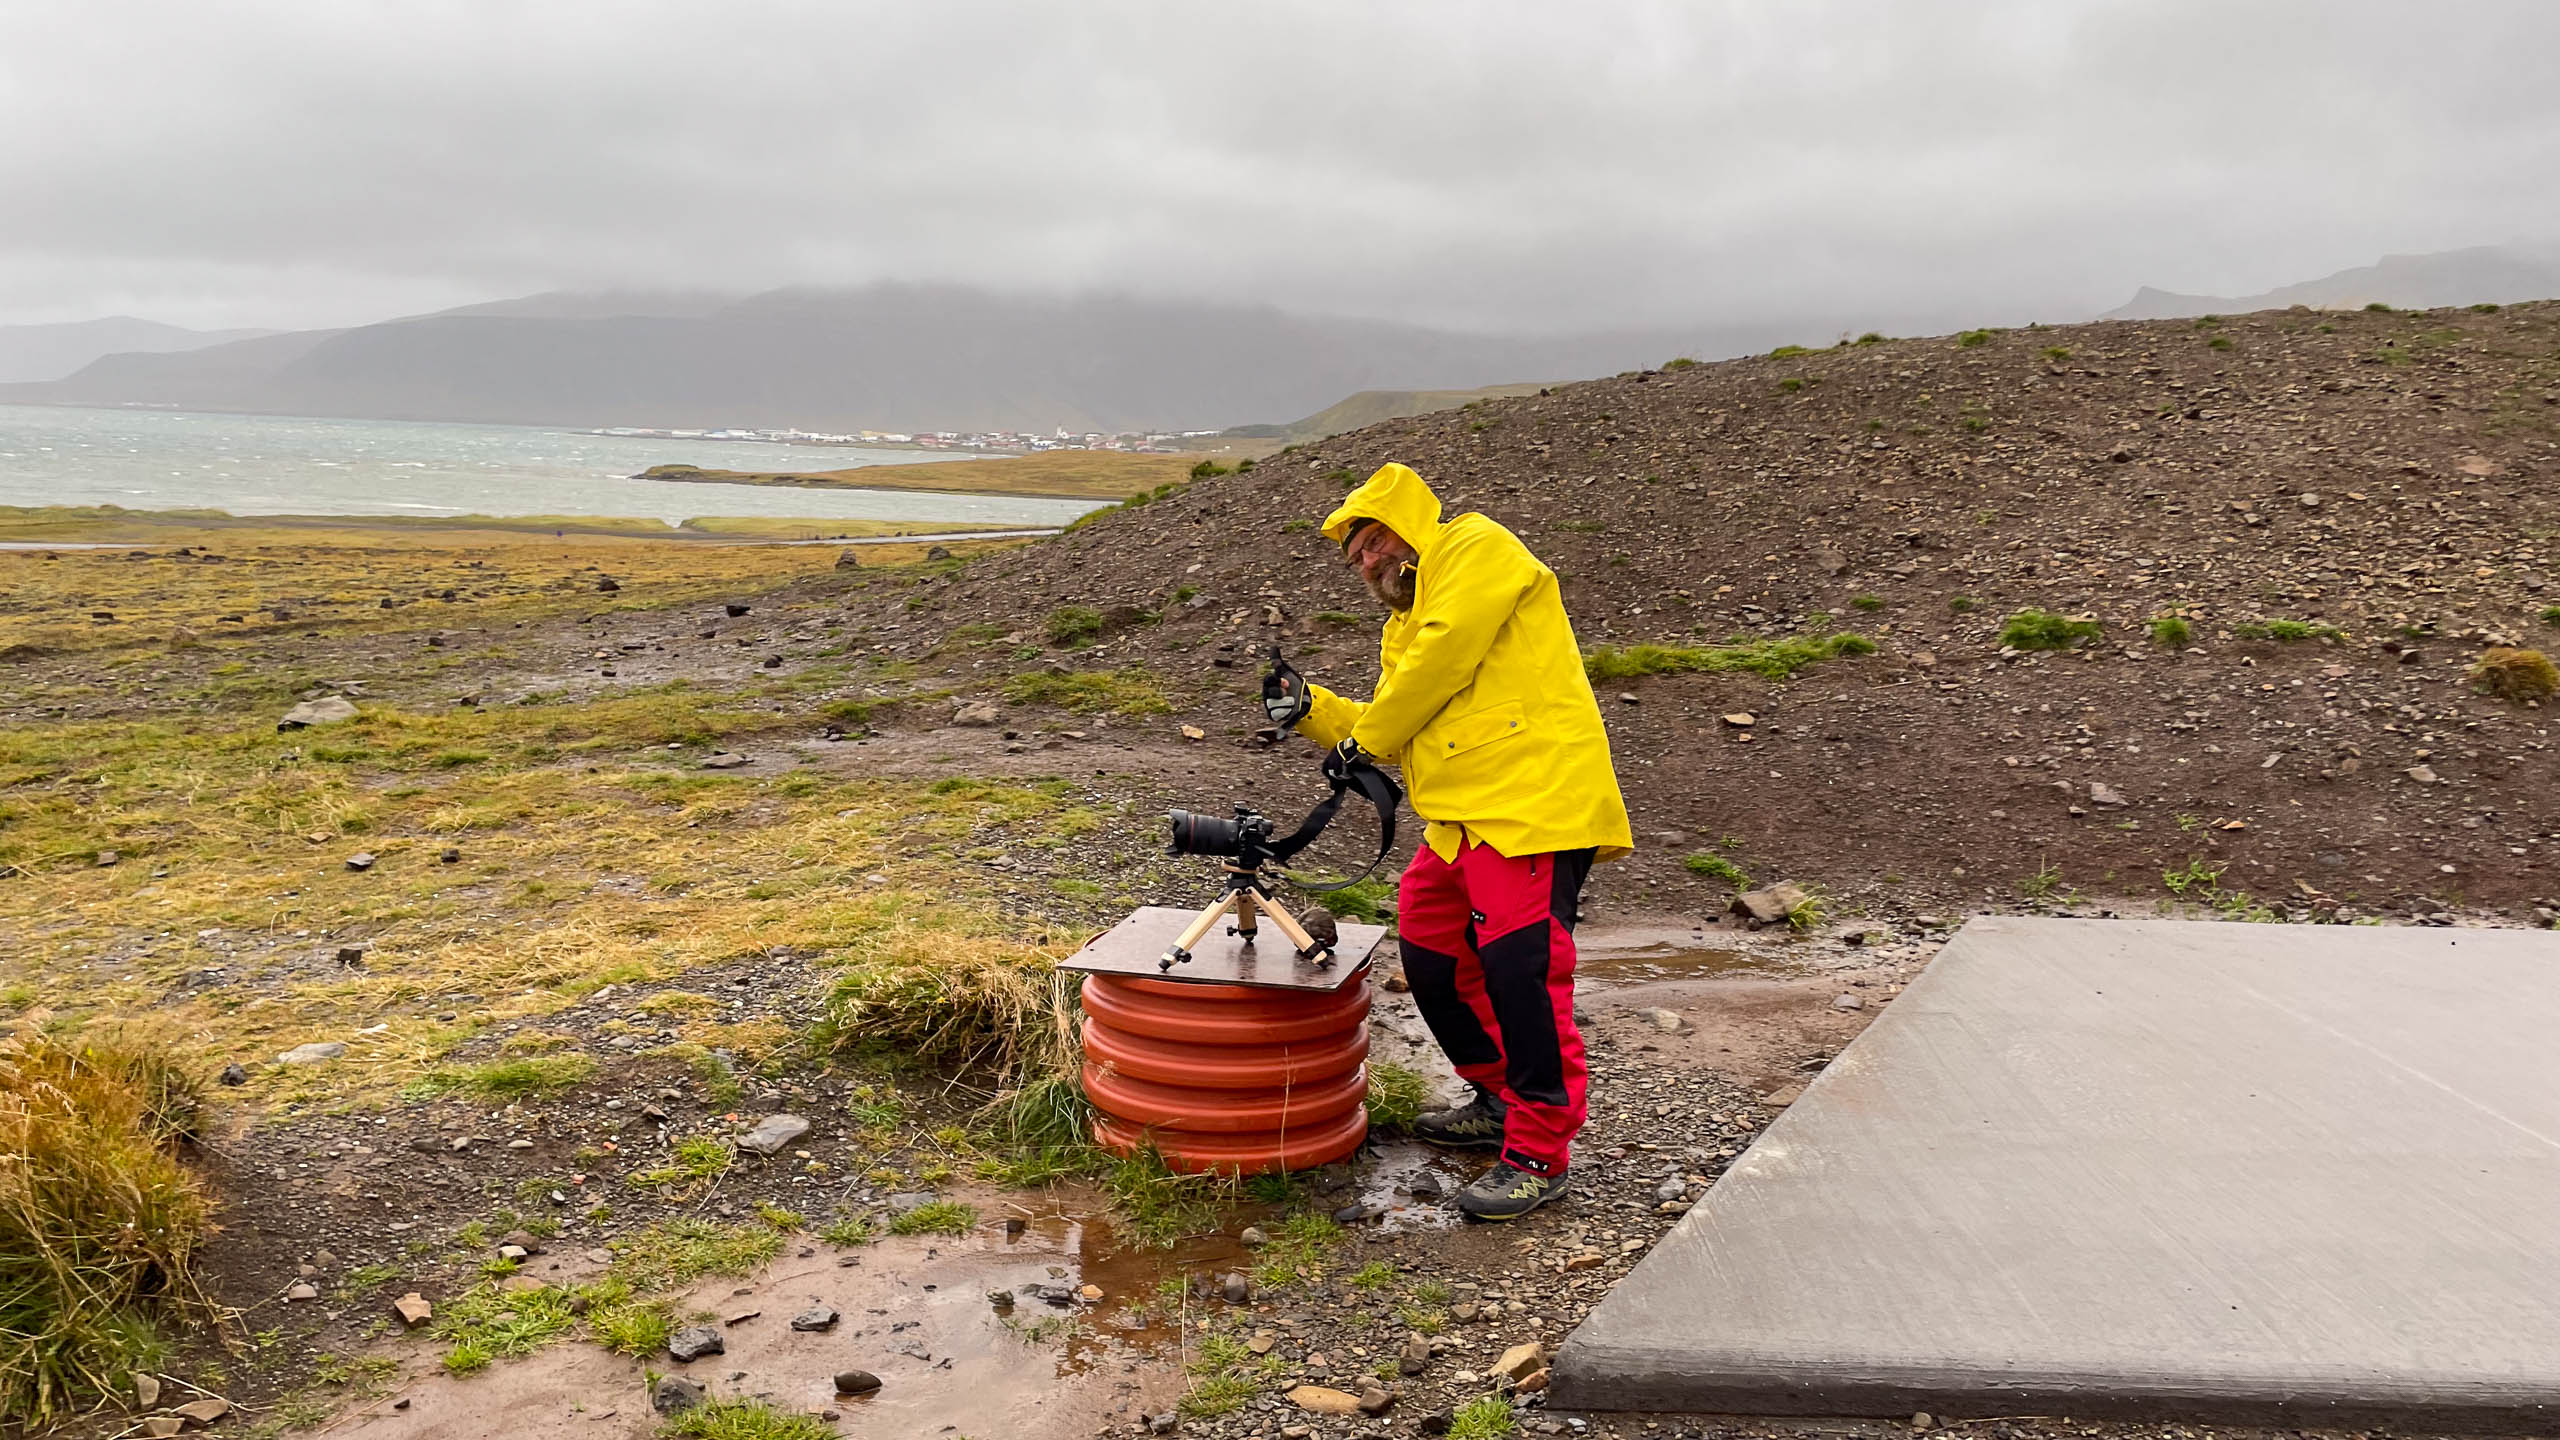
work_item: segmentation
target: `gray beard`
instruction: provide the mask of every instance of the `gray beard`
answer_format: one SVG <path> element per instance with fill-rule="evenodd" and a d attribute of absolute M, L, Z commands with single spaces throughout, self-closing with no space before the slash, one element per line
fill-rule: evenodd
<path fill-rule="evenodd" d="M 1371 581 L 1364 572 L 1363 579 L 1367 589 L 1378 602 L 1397 612 L 1409 611 L 1416 601 L 1416 570 L 1409 565 L 1399 566 L 1385 582 Z"/>

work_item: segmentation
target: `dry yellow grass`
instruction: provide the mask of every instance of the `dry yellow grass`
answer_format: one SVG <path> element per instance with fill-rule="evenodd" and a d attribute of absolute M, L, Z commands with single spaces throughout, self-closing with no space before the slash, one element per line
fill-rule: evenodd
<path fill-rule="evenodd" d="M 832 546 L 721 544 L 579 535 L 352 526 L 341 529 L 160 529 L 145 550 L 0 551 L 0 662 L 42 654 L 169 644 L 219 644 L 262 634 L 393 632 L 508 623 L 563 613 L 662 608 L 790 582 L 831 570 L 839 552 Z M 928 546 L 893 544 L 862 547 L 865 566 L 912 565 Z M 955 554 L 1000 542 L 954 542 Z"/>
<path fill-rule="evenodd" d="M 1043 817 L 1077 828 L 1059 786 L 913 784 L 796 773 L 706 774 L 692 764 L 705 751 L 805 720 L 682 690 L 598 702 L 419 715 L 375 706 L 347 724 L 281 735 L 266 721 L 86 724 L 0 730 L 0 953 L 14 957 L 0 982 L 0 1015 L 44 999 L 67 1019 L 153 1010 L 184 1031 L 199 1054 L 252 1067 L 251 1092 L 286 1104 L 384 1095 L 425 1076 L 453 1047 L 494 1026 L 534 1022 L 604 985 L 658 981 L 776 948 L 877 959 L 926 930 L 1031 964 L 1048 939 L 980 903 L 951 851 L 976 830 Z M 348 1042 L 349 1055 L 325 1067 L 276 1067 L 274 1054 L 314 1039 Z M 361 970 L 336 965 L 336 945 L 359 936 L 371 945 Z M 378 857 L 364 874 L 342 863 L 358 847 Z"/>
<path fill-rule="evenodd" d="M 152 1362 L 161 1346 L 153 1324 L 170 1310 L 203 1318 L 190 1267 L 195 1249 L 211 1232 L 211 1206 L 204 1188 L 174 1152 L 177 1138 L 193 1129 L 196 1088 L 159 1046 L 113 1035 L 69 1043 L 33 1035 L 0 1042 L 0 1417 L 36 1428 L 121 1385 L 130 1368 Z"/>

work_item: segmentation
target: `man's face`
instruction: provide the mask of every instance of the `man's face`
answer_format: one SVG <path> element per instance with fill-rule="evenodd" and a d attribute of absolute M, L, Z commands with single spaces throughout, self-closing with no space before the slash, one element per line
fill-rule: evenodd
<path fill-rule="evenodd" d="M 1418 553 L 1383 523 L 1374 523 L 1361 527 L 1345 547 L 1346 560 L 1359 572 L 1373 597 L 1396 611 L 1409 610 L 1416 599 L 1414 566 Z"/>

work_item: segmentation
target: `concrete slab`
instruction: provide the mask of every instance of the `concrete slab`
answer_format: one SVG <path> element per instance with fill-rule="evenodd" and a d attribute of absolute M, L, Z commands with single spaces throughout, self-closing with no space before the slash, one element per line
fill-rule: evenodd
<path fill-rule="evenodd" d="M 1566 1341 L 1555 1369 L 1558 1408 L 1866 1415 L 2036 1413 L 2096 1418 L 2175 1416 L 2236 1422 L 2551 1432 L 2560 1425 L 2560 937 L 2544 932 L 1994 918 L 1973 920 Z"/>

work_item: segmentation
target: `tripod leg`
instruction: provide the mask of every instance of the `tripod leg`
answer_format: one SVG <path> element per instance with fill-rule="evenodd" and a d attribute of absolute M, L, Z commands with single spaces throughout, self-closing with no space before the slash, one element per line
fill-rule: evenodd
<path fill-rule="evenodd" d="M 1263 897 L 1260 902 L 1275 924 L 1297 949 L 1301 957 L 1314 958 L 1321 952 L 1325 957 L 1319 964 L 1329 963 L 1331 957 L 1328 947 L 1320 947 L 1285 907 L 1269 897 Z"/>
<path fill-rule="evenodd" d="M 1234 900 L 1233 895 L 1223 895 L 1201 911 L 1179 936 L 1172 947 L 1160 958 L 1160 969 L 1168 970 L 1178 963 L 1187 963 L 1191 958 L 1191 950 L 1229 910 Z"/>

